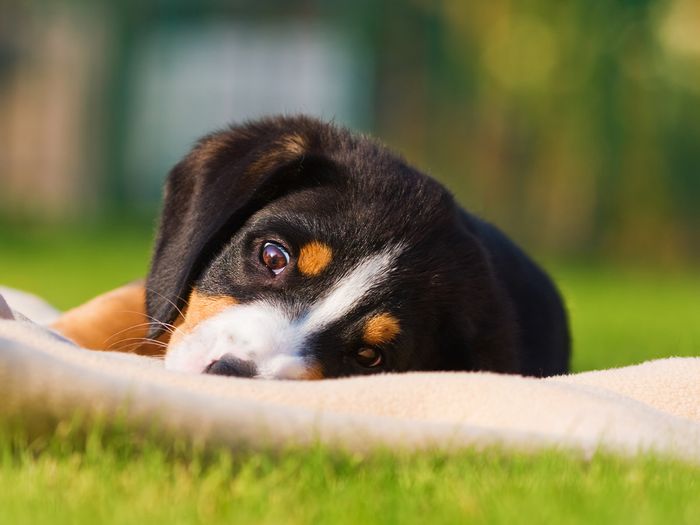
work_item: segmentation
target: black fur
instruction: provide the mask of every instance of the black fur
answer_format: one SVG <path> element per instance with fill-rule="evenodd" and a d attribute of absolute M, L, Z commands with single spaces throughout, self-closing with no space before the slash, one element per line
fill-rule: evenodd
<path fill-rule="evenodd" d="M 566 315 L 559 295 L 547 275 L 498 229 L 462 210 L 440 184 L 418 171 L 374 141 L 304 116 L 261 120 L 206 136 L 168 176 L 163 211 L 147 286 L 147 314 L 162 322 L 173 322 L 193 286 L 207 294 L 228 294 L 243 302 L 271 296 L 285 302 L 291 312 L 298 315 L 353 264 L 388 245 L 401 242 L 403 248 L 390 281 L 344 319 L 309 341 L 307 352 L 322 364 L 325 377 L 380 371 L 430 370 L 485 370 L 541 376 L 565 373 L 568 369 L 569 339 Z M 273 279 L 259 261 L 260 244 L 268 239 L 286 243 L 293 256 L 304 243 L 319 239 L 333 247 L 333 263 L 324 275 L 308 279 L 292 269 Z M 380 370 L 362 368 L 349 357 L 360 343 L 362 321 L 376 311 L 388 311 L 400 319 L 402 330 L 397 340 L 385 351 L 386 361 Z M 159 334 L 159 324 L 153 323 L 151 336 Z"/>

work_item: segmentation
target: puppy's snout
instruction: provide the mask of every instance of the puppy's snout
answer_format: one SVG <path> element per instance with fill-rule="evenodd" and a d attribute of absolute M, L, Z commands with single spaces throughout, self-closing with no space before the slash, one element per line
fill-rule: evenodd
<path fill-rule="evenodd" d="M 254 377 L 257 373 L 257 368 L 255 363 L 238 358 L 231 354 L 225 354 L 218 360 L 210 364 L 204 371 L 204 373 L 217 375 L 221 375 L 241 377 Z"/>

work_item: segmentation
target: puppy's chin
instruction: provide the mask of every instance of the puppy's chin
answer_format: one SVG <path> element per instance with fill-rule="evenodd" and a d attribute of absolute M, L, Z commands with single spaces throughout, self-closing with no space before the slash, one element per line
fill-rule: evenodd
<path fill-rule="evenodd" d="M 263 303 L 234 306 L 197 324 L 191 331 L 176 333 L 170 343 L 165 359 L 166 370 L 195 374 L 203 373 L 213 364 L 226 355 L 251 363 L 256 371 L 255 378 L 280 379 L 319 379 L 321 374 L 317 365 L 299 354 L 303 344 L 303 338 L 277 309 Z"/>

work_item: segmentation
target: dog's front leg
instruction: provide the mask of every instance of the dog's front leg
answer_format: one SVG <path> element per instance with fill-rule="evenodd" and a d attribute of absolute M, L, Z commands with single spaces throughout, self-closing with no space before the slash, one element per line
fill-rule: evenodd
<path fill-rule="evenodd" d="M 146 314 L 145 299 L 145 287 L 143 281 L 137 281 L 105 293 L 81 305 L 66 312 L 50 325 L 52 329 L 83 347 L 95 350 L 107 350 L 134 353 L 142 355 L 164 355 L 171 330 L 166 330 L 165 334 L 157 340 L 146 339 L 150 320 Z"/>

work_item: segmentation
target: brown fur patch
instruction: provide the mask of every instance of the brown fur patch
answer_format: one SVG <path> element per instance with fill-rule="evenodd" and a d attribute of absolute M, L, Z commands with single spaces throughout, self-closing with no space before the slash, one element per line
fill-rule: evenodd
<path fill-rule="evenodd" d="M 82 346 L 90 349 L 119 351 L 144 355 L 163 355 L 169 335 L 167 331 L 157 342 L 146 340 L 149 321 L 145 311 L 145 288 L 143 282 L 135 282 L 103 294 L 61 315 L 50 327 Z"/>
<path fill-rule="evenodd" d="M 280 140 L 280 144 L 283 150 L 289 155 L 298 156 L 303 155 L 307 148 L 306 140 L 303 136 L 296 134 L 291 134 L 286 136 L 285 136 Z"/>
<path fill-rule="evenodd" d="M 319 380 L 324 379 L 324 376 L 322 368 L 320 364 L 315 363 L 313 364 L 309 364 L 306 368 L 305 372 L 298 378 L 301 380 Z"/>
<path fill-rule="evenodd" d="M 184 314 L 184 320 L 173 334 L 171 340 L 173 342 L 195 329 L 198 324 L 207 319 L 210 318 L 228 308 L 237 304 L 236 299 L 230 296 L 210 296 L 203 294 L 196 289 L 194 289 L 191 294 L 186 308 Z"/>
<path fill-rule="evenodd" d="M 318 241 L 312 241 L 301 248 L 297 263 L 297 267 L 302 274 L 306 276 L 315 276 L 320 274 L 328 265 L 331 262 L 333 253 L 331 247 Z"/>
<path fill-rule="evenodd" d="M 253 162 L 249 167 L 247 171 L 249 174 L 254 173 L 267 172 L 279 165 L 293 160 L 303 155 L 307 149 L 307 144 L 306 140 L 303 136 L 296 134 L 290 134 L 282 137 L 274 144 L 270 147 L 268 151 Z"/>
<path fill-rule="evenodd" d="M 190 165 L 189 169 L 196 171 L 205 170 L 208 163 L 217 158 L 239 137 L 237 135 L 233 135 L 228 134 L 215 134 L 201 139 L 186 160 Z"/>
<path fill-rule="evenodd" d="M 371 345 L 377 345 L 391 342 L 400 332 L 400 323 L 395 317 L 387 313 L 382 313 L 370 318 L 366 323 L 364 328 L 363 337 L 364 342 Z"/>

